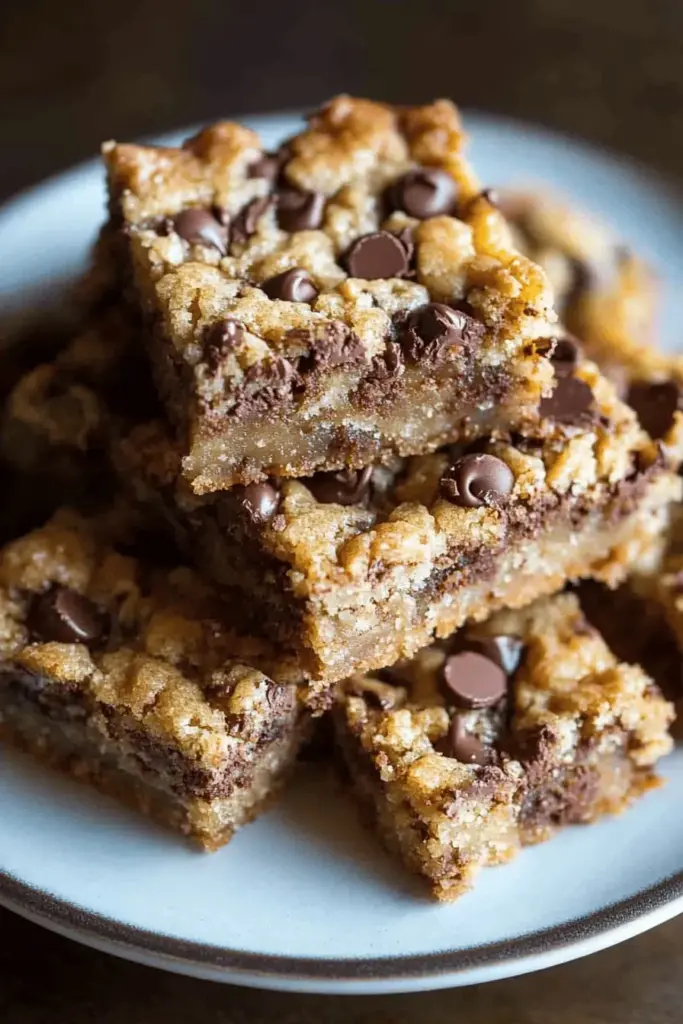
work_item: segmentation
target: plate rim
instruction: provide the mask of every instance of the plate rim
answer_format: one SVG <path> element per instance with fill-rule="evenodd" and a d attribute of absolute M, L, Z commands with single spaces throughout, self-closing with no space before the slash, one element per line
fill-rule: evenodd
<path fill-rule="evenodd" d="M 230 982 L 263 987 L 296 987 L 296 991 L 319 991 L 322 984 L 330 986 L 325 990 L 339 992 L 354 985 L 356 992 L 373 988 L 384 991 L 407 981 L 412 989 L 468 984 L 510 975 L 507 969 L 513 962 L 524 973 L 579 957 L 587 943 L 586 954 L 612 944 L 600 941 L 617 933 L 615 944 L 683 913 L 683 869 L 630 896 L 563 923 L 512 938 L 449 951 L 370 958 L 338 958 L 288 956 L 250 952 L 197 942 L 119 922 L 19 880 L 13 873 L 0 871 L 0 905 L 60 933 L 127 959 L 150 963 L 168 970 Z M 533 963 L 542 956 L 548 963 Z M 570 949 L 574 956 L 562 957 Z"/>
<path fill-rule="evenodd" d="M 120 957 L 176 972 L 255 987 L 331 993 L 409 991 L 477 983 L 541 969 L 579 957 L 617 943 L 683 913 L 683 869 L 628 896 L 556 925 L 502 940 L 446 951 L 367 958 L 291 956 L 254 952 L 198 942 L 128 924 L 92 910 L 21 880 L 16 874 L 0 870 L 0 906 L 60 934 Z M 680 189 L 681 179 L 628 155 L 552 127 L 477 109 L 464 109 L 466 123 L 526 127 L 551 144 L 568 144 L 604 163 L 620 162 Z M 42 193 L 68 186 L 76 175 L 95 171 L 99 161 L 94 157 L 61 170 L 6 197 L 0 208 L 0 223 Z M 292 122 L 302 117 L 299 109 L 244 114 L 240 119 L 258 129 L 277 121 Z M 172 129 L 140 141 L 163 143 L 192 133 L 193 126 Z"/>

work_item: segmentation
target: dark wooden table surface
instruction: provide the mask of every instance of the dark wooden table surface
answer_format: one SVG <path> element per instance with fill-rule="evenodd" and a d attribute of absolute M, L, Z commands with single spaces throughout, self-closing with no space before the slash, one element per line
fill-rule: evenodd
<path fill-rule="evenodd" d="M 313 107 L 330 94 L 344 90 L 403 102 L 450 94 L 464 105 L 522 117 L 581 135 L 682 177 L 683 7 L 675 0 L 460 0 L 347 0 L 343 3 L 300 0 L 236 4 L 227 0 L 120 0 L 116 5 L 90 0 L 24 0 L 20 3 L 0 4 L 0 199 L 94 153 L 103 138 L 139 136 L 219 116 L 289 107 Z M 617 948 L 543 973 L 471 989 L 415 996 L 337 999 L 259 993 L 197 982 L 121 962 L 82 948 L 0 910 L 0 1023 L 8 1024 L 152 1024 L 266 1022 L 305 1024 L 467 1021 L 472 1024 L 668 1024 L 683 1020 L 683 920 L 675 921 Z"/>

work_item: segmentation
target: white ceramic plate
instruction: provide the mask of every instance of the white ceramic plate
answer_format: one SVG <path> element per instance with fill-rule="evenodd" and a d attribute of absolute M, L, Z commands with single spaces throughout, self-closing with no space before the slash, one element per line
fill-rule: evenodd
<path fill-rule="evenodd" d="M 354 810 L 329 779 L 310 769 L 277 807 L 214 856 L 203 855 L 134 814 L 8 751 L 0 751 L 0 903 L 72 938 L 131 959 L 196 976 L 263 987 L 330 993 L 404 991 L 481 982 L 539 969 L 601 949 L 683 912 L 683 750 L 669 758 L 663 769 L 669 785 L 645 797 L 631 812 L 588 828 L 570 828 L 549 844 L 528 850 L 508 866 L 484 872 L 475 891 L 453 905 L 432 905 L 422 889 L 381 853 L 356 822 Z M 658 266 L 667 290 L 665 328 L 672 343 L 683 320 L 683 205 L 675 189 L 646 171 L 570 140 L 522 125 L 474 116 L 470 120 L 475 161 L 488 184 L 509 184 L 546 180 L 617 227 L 622 238 Z M 10 203 L 0 215 L 0 305 L 15 312 L 49 302 L 64 281 L 78 272 L 104 210 L 101 172 L 94 162 L 53 180 Z M 269 146 L 294 129 L 293 117 L 273 117 L 255 122 Z"/>

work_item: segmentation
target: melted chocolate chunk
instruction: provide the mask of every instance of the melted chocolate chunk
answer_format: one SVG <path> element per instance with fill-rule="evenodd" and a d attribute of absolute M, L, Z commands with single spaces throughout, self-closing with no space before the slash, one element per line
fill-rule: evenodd
<path fill-rule="evenodd" d="M 541 400 L 539 407 L 539 413 L 542 418 L 547 418 L 566 425 L 578 425 L 591 422 L 595 419 L 596 411 L 594 395 L 588 384 L 578 377 L 570 376 L 559 376 L 554 389 L 550 396 Z"/>
<path fill-rule="evenodd" d="M 407 357 L 414 362 L 424 362 L 434 366 L 447 358 L 450 351 L 456 348 L 472 347 L 480 341 L 485 331 L 484 325 L 468 314 L 442 303 L 431 303 L 412 312 L 399 336 L 400 343 Z"/>
<path fill-rule="evenodd" d="M 230 234 L 230 243 L 246 244 L 251 237 L 257 230 L 258 222 L 263 215 L 272 204 L 272 196 L 257 197 L 251 201 L 237 214 L 232 223 Z"/>
<path fill-rule="evenodd" d="M 484 505 L 498 506 L 513 490 L 515 478 L 509 466 L 500 459 L 490 455 L 470 453 L 459 458 L 449 469 L 440 482 L 441 495 L 452 503 L 460 507 L 478 507 Z"/>
<path fill-rule="evenodd" d="M 254 179 L 265 179 L 271 184 L 275 182 L 280 171 L 282 161 L 277 153 L 263 153 L 248 168 L 248 177 Z"/>
<path fill-rule="evenodd" d="M 483 742 L 475 735 L 466 730 L 461 717 L 456 714 L 451 721 L 448 732 L 436 747 L 445 756 L 453 758 L 465 764 L 486 765 L 489 759 L 487 749 Z"/>
<path fill-rule="evenodd" d="M 627 402 L 635 411 L 641 425 L 653 439 L 661 439 L 672 426 L 675 412 L 680 411 L 683 405 L 683 398 L 682 391 L 678 384 L 673 381 L 665 381 L 660 383 L 637 382 L 630 386 L 627 397 Z"/>
<path fill-rule="evenodd" d="M 557 377 L 572 376 L 583 356 L 582 348 L 580 342 L 573 335 L 566 335 L 562 337 L 550 339 L 549 343 L 552 347 L 550 358 Z"/>
<path fill-rule="evenodd" d="M 234 419 L 246 422 L 251 421 L 260 416 L 266 415 L 291 400 L 296 379 L 296 374 L 291 362 L 281 357 L 277 357 L 271 360 L 254 364 L 246 372 L 243 387 L 237 398 L 233 411 Z"/>
<path fill-rule="evenodd" d="M 340 321 L 333 321 L 311 332 L 305 331 L 292 331 L 304 342 L 308 341 L 311 350 L 299 360 L 298 370 L 301 375 L 320 369 L 326 369 L 346 364 L 359 362 L 365 359 L 365 350 L 359 337 L 346 325 Z"/>
<path fill-rule="evenodd" d="M 105 622 L 104 617 L 98 607 L 90 600 L 72 589 L 56 585 L 45 593 L 34 596 L 27 615 L 26 624 L 32 636 L 43 642 L 76 643 L 93 644 L 103 637 Z"/>
<path fill-rule="evenodd" d="M 240 322 L 231 318 L 227 318 L 208 328 L 205 337 L 205 359 L 210 369 L 215 370 L 220 364 L 225 356 L 240 344 L 244 337 L 245 333 L 244 325 Z"/>

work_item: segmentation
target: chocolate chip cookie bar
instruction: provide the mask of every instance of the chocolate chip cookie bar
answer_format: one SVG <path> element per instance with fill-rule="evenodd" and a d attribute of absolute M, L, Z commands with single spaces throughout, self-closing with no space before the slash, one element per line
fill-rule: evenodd
<path fill-rule="evenodd" d="M 104 148 L 111 202 L 111 225 L 124 236 L 123 256 L 136 307 L 142 309 L 157 384 L 178 431 L 183 474 L 198 494 L 279 477 L 307 477 L 318 471 L 341 471 L 433 450 L 444 444 L 525 424 L 554 380 L 546 343 L 556 319 L 545 273 L 513 248 L 505 220 L 480 187 L 464 156 L 464 139 L 457 110 L 446 100 L 422 107 L 394 108 L 341 95 L 309 119 L 308 127 L 274 153 L 264 153 L 255 133 L 229 122 L 213 125 L 177 149 L 107 143 Z"/>
<path fill-rule="evenodd" d="M 672 746 L 669 730 L 674 711 L 641 667 L 620 663 L 584 617 L 574 594 L 542 600 L 520 611 L 501 612 L 486 623 L 421 651 L 415 658 L 374 676 L 356 676 L 348 682 L 345 701 L 335 713 L 336 734 L 343 759 L 358 797 L 371 816 L 384 843 L 430 885 L 433 895 L 440 900 L 454 900 L 469 888 L 480 868 L 510 860 L 523 845 L 544 841 L 565 824 L 591 822 L 603 814 L 617 812 L 657 783 L 653 766 Z"/>
<path fill-rule="evenodd" d="M 108 454 L 115 425 L 148 414 L 158 406 L 146 363 L 142 360 L 135 330 L 119 308 L 112 305 L 85 316 L 67 344 L 50 361 L 33 366 L 15 383 L 4 404 L 0 421 L 0 462 L 7 476 L 0 522 L 4 540 L 42 524 L 60 505 L 67 504 L 89 514 L 116 504 L 121 491 L 112 472 Z"/>
<path fill-rule="evenodd" d="M 658 345 L 657 317 L 659 306 L 659 290 L 653 273 L 641 259 L 615 241 L 611 233 L 584 212 L 543 195 L 511 194 L 500 200 L 501 207 L 510 219 L 518 247 L 543 266 L 555 289 L 557 307 L 564 324 L 573 335 L 567 343 L 580 346 L 613 382 L 626 402 L 636 409 L 640 421 L 651 437 L 661 441 L 666 452 L 671 458 L 680 460 L 683 454 L 683 355 L 663 351 Z"/>
<path fill-rule="evenodd" d="M 228 841 L 235 830 L 255 816 L 291 768 L 311 723 L 295 686 L 280 686 L 254 666 L 263 645 L 232 630 L 230 614 L 206 585 L 187 569 L 160 570 L 122 552 L 104 536 L 99 526 L 63 512 L 45 526 L 6 546 L 0 554 L 0 736 L 139 808 L 143 812 L 213 849 Z"/>
<path fill-rule="evenodd" d="M 8 396 L 3 409 L 0 451 L 6 461 L 27 472 L 42 469 L 62 451 L 85 453 L 101 450 L 107 446 L 111 431 L 110 418 L 124 416 L 129 419 L 155 408 L 153 389 L 138 359 L 139 347 L 132 325 L 119 308 L 113 306 L 84 323 L 54 359 L 34 366 L 18 380 Z"/>
<path fill-rule="evenodd" d="M 630 563 L 655 547 L 681 486 L 656 444 L 640 429 L 633 411 L 618 399 L 613 387 L 590 362 L 571 363 L 577 352 L 569 345 L 560 345 L 554 357 L 558 383 L 533 431 L 496 437 L 366 469 L 319 474 L 299 480 L 273 480 L 197 497 L 180 474 L 181 453 L 158 422 L 136 427 L 114 454 L 122 476 L 145 508 L 153 509 L 208 577 L 244 592 L 243 606 L 254 612 L 255 626 L 292 654 L 307 678 L 325 685 L 353 672 L 382 668 L 414 653 L 436 636 L 446 636 L 469 621 L 483 620 L 500 607 L 518 607 L 561 588 L 567 580 L 593 576 L 615 586 L 624 577 Z"/>
<path fill-rule="evenodd" d="M 672 508 L 668 528 L 661 532 L 658 541 L 645 556 L 632 563 L 628 578 L 615 592 L 609 593 L 597 583 L 583 582 L 578 591 L 585 612 L 620 658 L 638 661 L 656 681 L 664 693 L 683 710 L 683 674 L 681 670 L 681 657 L 683 653 L 683 505 L 678 501 Z M 681 418 L 678 405 L 670 399 L 679 393 L 672 387 L 666 390 L 663 385 L 653 385 L 649 415 L 658 424 L 664 437 L 669 439 L 677 432 L 670 422 Z"/>
<path fill-rule="evenodd" d="M 589 356 L 601 365 L 604 372 L 626 389 L 630 381 L 641 379 L 662 379 L 670 376 L 673 366 L 683 367 L 683 359 L 662 352 L 658 345 L 658 316 L 660 305 L 660 291 L 655 275 L 645 262 L 618 241 L 611 232 L 594 217 L 575 207 L 544 193 L 511 193 L 500 196 L 499 205 L 509 219 L 517 247 L 544 268 L 553 286 L 557 311 L 568 330 L 580 338 Z"/>

